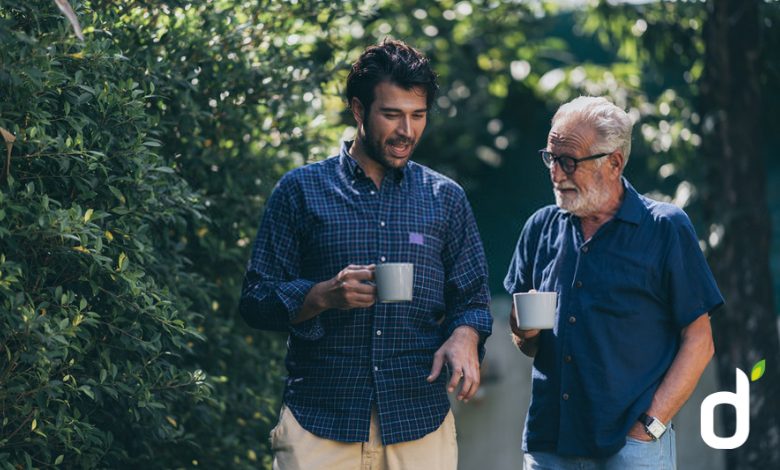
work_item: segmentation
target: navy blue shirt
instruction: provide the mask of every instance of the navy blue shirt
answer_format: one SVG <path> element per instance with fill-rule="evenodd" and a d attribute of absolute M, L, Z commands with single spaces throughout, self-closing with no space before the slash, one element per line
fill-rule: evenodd
<path fill-rule="evenodd" d="M 317 436 L 345 442 L 368 442 L 371 406 L 377 406 L 383 442 L 389 444 L 417 439 L 439 428 L 449 410 L 445 373 L 433 383 L 426 382 L 435 352 L 458 326 L 468 325 L 480 334 L 480 358 L 484 353 L 484 342 L 491 332 L 486 261 L 473 214 L 462 189 L 450 179 L 411 161 L 401 170 L 388 170 L 379 190 L 348 153 L 350 142 L 345 142 L 338 156 L 293 170 L 281 179 L 268 201 L 253 249 L 241 296 L 240 312 L 249 324 L 258 328 L 290 331 L 286 364 L 289 373 L 283 399 L 301 425 Z M 377 264 L 387 262 L 409 262 L 414 264 L 414 289 L 412 302 L 377 304 L 369 308 L 326 311 L 311 319 L 295 325 L 289 323 L 297 314 L 309 290 L 316 283 L 332 278 L 350 264 Z"/>
<path fill-rule="evenodd" d="M 533 289 L 558 292 L 556 327 L 541 332 L 532 371 L 532 398 L 526 422 L 523 447 L 525 451 L 553 452 L 560 455 L 597 458 L 612 455 L 621 449 L 630 428 L 649 407 L 656 391 L 679 349 L 681 330 L 704 313 L 711 312 L 722 304 L 723 300 L 699 246 L 695 232 L 686 214 L 675 206 L 642 197 L 624 178 L 625 196 L 618 213 L 587 241 L 583 239 L 579 218 L 550 205 L 538 211 L 524 225 L 504 283 L 509 294 Z"/>

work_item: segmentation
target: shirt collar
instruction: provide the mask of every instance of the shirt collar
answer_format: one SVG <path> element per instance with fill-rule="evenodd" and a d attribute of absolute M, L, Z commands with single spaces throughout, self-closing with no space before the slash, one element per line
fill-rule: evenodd
<path fill-rule="evenodd" d="M 624 197 L 621 206 L 615 216 L 615 218 L 635 225 L 639 225 L 645 208 L 637 192 L 625 177 L 621 177 L 622 183 L 624 187 Z"/>
<path fill-rule="evenodd" d="M 354 141 L 343 141 L 341 147 L 339 156 L 340 164 L 346 173 L 356 178 L 361 177 L 367 177 L 357 161 L 350 155 L 349 151 Z M 402 169 L 391 169 L 386 171 L 385 176 L 389 178 L 390 181 L 400 184 L 410 172 L 409 164 L 408 162 Z"/>

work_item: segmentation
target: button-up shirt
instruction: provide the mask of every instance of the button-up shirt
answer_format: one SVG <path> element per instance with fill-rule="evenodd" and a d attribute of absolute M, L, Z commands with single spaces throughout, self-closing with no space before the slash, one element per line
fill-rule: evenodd
<path fill-rule="evenodd" d="M 563 456 L 606 457 L 619 451 L 629 430 L 649 407 L 656 390 L 680 348 L 680 331 L 698 317 L 719 307 L 723 300 L 700 249 L 694 229 L 685 213 L 673 205 L 654 201 L 639 195 L 627 181 L 623 180 L 625 190 L 623 202 L 617 213 L 588 240 L 584 240 L 579 218 L 552 206 L 541 209 L 528 220 L 521 233 L 504 285 L 509 294 L 531 290 L 558 292 L 556 327 L 541 332 L 532 371 L 532 399 L 526 422 L 524 450 L 556 453 Z"/>
<path fill-rule="evenodd" d="M 491 332 L 486 263 L 475 220 L 463 190 L 451 180 L 411 160 L 400 170 L 388 170 L 379 189 L 348 153 L 350 142 L 343 143 L 340 155 L 293 170 L 281 179 L 268 201 L 253 248 L 242 292 L 240 310 L 246 321 L 254 327 L 290 331 L 286 364 L 288 373 L 283 400 L 303 427 L 317 436 L 344 442 L 368 441 L 371 407 L 376 405 L 385 445 L 417 439 L 439 428 L 449 409 L 445 373 L 433 383 L 428 383 L 434 353 L 458 326 L 472 326 L 480 335 L 480 358 L 484 353 L 484 342 Z M 389 262 L 414 263 L 413 301 L 344 310 L 328 310 L 299 324 L 291 324 L 313 284 L 333 278 L 349 264 L 367 265 Z"/>

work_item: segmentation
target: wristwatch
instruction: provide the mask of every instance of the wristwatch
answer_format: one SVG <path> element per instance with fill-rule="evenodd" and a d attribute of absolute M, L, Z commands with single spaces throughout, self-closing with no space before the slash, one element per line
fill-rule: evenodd
<path fill-rule="evenodd" d="M 646 432 L 654 441 L 659 439 L 663 435 L 667 428 L 660 420 L 655 417 L 647 415 L 646 413 L 642 413 L 638 419 L 644 426 Z"/>

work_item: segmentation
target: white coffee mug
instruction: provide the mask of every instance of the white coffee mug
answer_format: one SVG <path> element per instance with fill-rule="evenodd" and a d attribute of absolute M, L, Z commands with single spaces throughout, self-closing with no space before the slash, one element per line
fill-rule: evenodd
<path fill-rule="evenodd" d="M 555 325 L 556 316 L 557 292 L 525 292 L 523 293 L 515 293 L 513 296 L 517 323 L 520 329 L 528 330 L 533 329 L 552 329 Z"/>
<path fill-rule="evenodd" d="M 375 279 L 377 290 L 377 298 L 380 303 L 391 303 L 411 301 L 413 297 L 414 266 L 410 263 L 384 263 L 378 264 L 375 268 Z"/>

